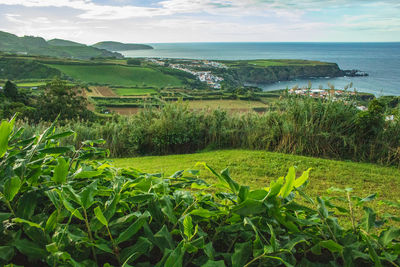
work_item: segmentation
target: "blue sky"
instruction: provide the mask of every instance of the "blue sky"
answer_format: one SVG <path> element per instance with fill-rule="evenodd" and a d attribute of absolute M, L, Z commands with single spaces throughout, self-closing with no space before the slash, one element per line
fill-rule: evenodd
<path fill-rule="evenodd" d="M 30 35 L 41 36 L 47 39 L 62 38 L 90 44 L 105 40 L 146 43 L 167 42 L 278 42 L 361 42 L 400 41 L 400 0 L 0 0 L 0 30 L 20 35 Z"/>

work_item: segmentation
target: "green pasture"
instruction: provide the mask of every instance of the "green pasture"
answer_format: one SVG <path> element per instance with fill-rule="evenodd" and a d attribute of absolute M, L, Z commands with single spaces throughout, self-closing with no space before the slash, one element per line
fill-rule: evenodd
<path fill-rule="evenodd" d="M 143 86 L 154 87 L 158 88 L 163 87 L 177 87 L 182 86 L 182 81 L 175 76 L 164 74 L 158 70 L 146 67 L 130 67 L 119 65 L 50 65 L 50 66 L 58 69 L 74 79 L 89 83 L 93 83 L 120 86 L 132 86 L 136 87 Z"/>

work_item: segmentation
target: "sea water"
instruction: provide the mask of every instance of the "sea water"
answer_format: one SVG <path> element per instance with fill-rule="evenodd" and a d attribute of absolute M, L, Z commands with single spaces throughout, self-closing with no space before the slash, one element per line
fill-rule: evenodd
<path fill-rule="evenodd" d="M 324 61 L 337 63 L 341 69 L 347 70 L 352 69 L 357 69 L 368 73 L 369 77 L 341 77 L 333 78 L 329 77 L 303 80 L 286 81 L 270 84 L 257 85 L 267 91 L 281 89 L 290 88 L 296 85 L 302 87 L 307 85 L 310 80 L 316 89 L 320 85 L 327 87 L 328 82 L 332 84 L 337 88 L 342 88 L 351 82 L 358 91 L 373 93 L 378 96 L 383 95 L 400 95 L 400 43 L 158 43 L 156 44 L 149 44 L 155 48 L 151 50 L 123 51 L 121 53 L 128 57 L 149 57 L 172 58 L 180 58 L 222 60 L 278 59 L 303 59 Z"/>

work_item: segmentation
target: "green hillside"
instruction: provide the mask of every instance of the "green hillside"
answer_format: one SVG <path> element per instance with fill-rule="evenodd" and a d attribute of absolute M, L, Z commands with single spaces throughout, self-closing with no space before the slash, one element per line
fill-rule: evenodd
<path fill-rule="evenodd" d="M 146 67 L 132 67 L 117 65 L 49 65 L 49 66 L 57 69 L 74 79 L 89 83 L 93 83 L 124 86 L 132 86 L 136 87 L 140 86 L 153 87 L 178 87 L 182 86 L 182 81 L 178 78 L 171 75 L 164 74 L 158 70 Z"/>
<path fill-rule="evenodd" d="M 59 39 L 54 39 L 47 41 L 47 43 L 53 46 L 82 46 L 86 46 L 86 45 L 79 43 L 67 40 Z"/>
<path fill-rule="evenodd" d="M 101 49 L 105 49 L 111 51 L 120 51 L 139 50 L 143 50 L 154 49 L 151 46 L 142 44 L 132 44 L 128 43 L 128 44 L 117 42 L 110 41 L 106 41 L 104 42 L 100 42 L 93 45 L 91 46 Z"/>
<path fill-rule="evenodd" d="M 13 80 L 18 79 L 51 79 L 57 76 L 57 77 L 61 76 L 61 72 L 59 70 L 49 67 L 34 60 L 29 60 L 10 57 L 0 57 L 0 79 L 9 79 Z"/>
<path fill-rule="evenodd" d="M 4 52 L 13 53 L 32 55 L 49 56 L 53 57 L 70 58 L 89 59 L 95 57 L 110 57 L 123 58 L 121 54 L 89 46 L 79 45 L 76 43 L 64 40 L 54 39 L 48 42 L 44 39 L 40 37 L 27 36 L 21 37 L 5 32 L 0 32 L 0 51 Z"/>

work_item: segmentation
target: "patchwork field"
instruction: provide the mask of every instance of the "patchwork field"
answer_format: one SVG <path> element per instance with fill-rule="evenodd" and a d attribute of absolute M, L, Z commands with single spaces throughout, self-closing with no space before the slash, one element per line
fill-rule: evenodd
<path fill-rule="evenodd" d="M 142 86 L 146 86 L 159 88 L 164 87 L 179 87 L 183 85 L 181 80 L 171 75 L 164 74 L 158 70 L 146 67 L 130 67 L 119 65 L 59 65 L 55 64 L 50 66 L 57 69 L 76 80 L 84 82 L 114 85 L 125 86 L 132 86 L 137 87 Z"/>

